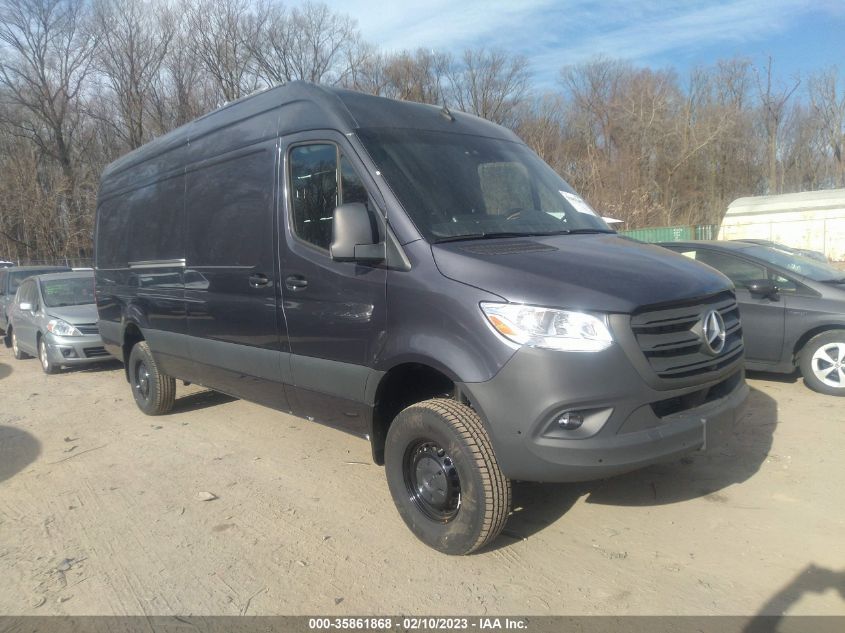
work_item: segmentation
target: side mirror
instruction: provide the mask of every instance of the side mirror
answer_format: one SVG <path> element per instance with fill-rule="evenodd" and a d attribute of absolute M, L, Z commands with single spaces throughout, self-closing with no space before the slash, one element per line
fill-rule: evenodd
<path fill-rule="evenodd" d="M 366 206 L 360 203 L 347 203 L 334 208 L 333 217 L 332 240 L 330 247 L 330 253 L 333 260 L 342 262 L 349 261 L 365 263 L 378 263 L 384 261 L 386 257 L 385 243 L 379 241 L 378 229 Z"/>
<path fill-rule="evenodd" d="M 33 307 L 31 303 L 27 302 L 21 302 L 19 305 L 19 309 L 22 311 L 32 311 Z"/>
<path fill-rule="evenodd" d="M 778 289 L 774 282 L 768 279 L 763 279 L 761 280 L 754 280 L 747 283 L 747 288 L 752 295 L 754 295 L 775 300 L 779 298 Z"/>

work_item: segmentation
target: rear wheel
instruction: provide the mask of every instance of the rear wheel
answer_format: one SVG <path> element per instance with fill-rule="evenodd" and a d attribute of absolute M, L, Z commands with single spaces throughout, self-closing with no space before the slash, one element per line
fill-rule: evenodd
<path fill-rule="evenodd" d="M 54 374 L 60 372 L 60 366 L 55 364 L 50 360 L 46 343 L 43 337 L 39 337 L 38 342 L 38 351 L 39 359 L 41 363 L 42 369 L 46 374 Z"/>
<path fill-rule="evenodd" d="M 16 333 L 14 329 L 11 329 L 11 344 L 13 352 L 14 357 L 18 360 L 20 360 L 28 358 L 28 355 L 20 349 Z"/>
<path fill-rule="evenodd" d="M 469 554 L 493 541 L 503 528 L 511 507 L 511 484 L 499 468 L 488 436 L 476 412 L 469 407 L 449 399 L 434 399 L 410 406 L 401 412 L 388 430 L 385 447 L 385 465 L 390 492 L 402 518 L 414 534 L 427 545 L 443 553 L 457 555 Z"/>
<path fill-rule="evenodd" d="M 840 396 L 845 396 L 845 330 L 831 330 L 820 334 L 809 340 L 800 353 L 800 368 L 806 384 L 813 390 L 829 395 Z"/>
<path fill-rule="evenodd" d="M 175 379 L 161 372 L 156 364 L 146 341 L 141 341 L 132 348 L 129 359 L 129 378 L 134 398 L 139 408 L 147 415 L 160 415 L 168 413 L 173 407 L 175 400 Z"/>

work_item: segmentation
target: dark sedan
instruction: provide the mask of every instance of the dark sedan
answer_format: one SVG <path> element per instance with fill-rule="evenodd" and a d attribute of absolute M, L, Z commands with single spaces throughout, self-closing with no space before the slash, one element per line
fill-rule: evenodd
<path fill-rule="evenodd" d="M 748 369 L 791 374 L 799 366 L 807 385 L 814 390 L 830 395 L 845 396 L 845 272 L 827 264 L 767 246 L 731 241 L 690 241 L 665 243 L 660 245 L 717 269 L 732 280 L 736 287 L 745 341 L 746 365 Z"/>

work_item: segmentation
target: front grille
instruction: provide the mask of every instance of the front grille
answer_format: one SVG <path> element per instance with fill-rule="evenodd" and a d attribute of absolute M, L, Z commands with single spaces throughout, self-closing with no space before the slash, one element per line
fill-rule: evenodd
<path fill-rule="evenodd" d="M 87 324 L 85 325 L 78 325 L 74 326 L 84 335 L 93 334 L 99 334 L 99 330 L 97 324 Z"/>
<path fill-rule="evenodd" d="M 642 352 L 657 375 L 666 379 L 690 377 L 716 371 L 733 363 L 743 352 L 742 332 L 736 300 L 732 293 L 722 293 L 703 300 L 673 304 L 656 308 L 648 308 L 635 314 L 631 320 L 632 330 Z M 701 332 L 703 318 L 712 310 L 717 310 L 724 320 L 726 331 L 726 339 L 724 347 L 719 354 L 714 356 L 706 351 Z"/>
<path fill-rule="evenodd" d="M 95 358 L 102 357 L 110 355 L 109 354 L 104 347 L 90 347 L 84 349 L 84 353 L 87 358 Z"/>
<path fill-rule="evenodd" d="M 742 373 L 738 371 L 730 377 L 710 387 L 682 395 L 651 403 L 651 407 L 656 416 L 660 418 L 689 410 L 727 396 L 734 390 L 742 378 Z"/>

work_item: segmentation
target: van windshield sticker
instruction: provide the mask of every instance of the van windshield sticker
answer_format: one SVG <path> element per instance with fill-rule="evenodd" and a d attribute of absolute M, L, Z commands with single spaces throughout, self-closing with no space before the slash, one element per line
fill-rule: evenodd
<path fill-rule="evenodd" d="M 574 208 L 574 209 L 580 213 L 595 216 L 598 214 L 578 195 L 561 190 L 559 192 Z"/>

